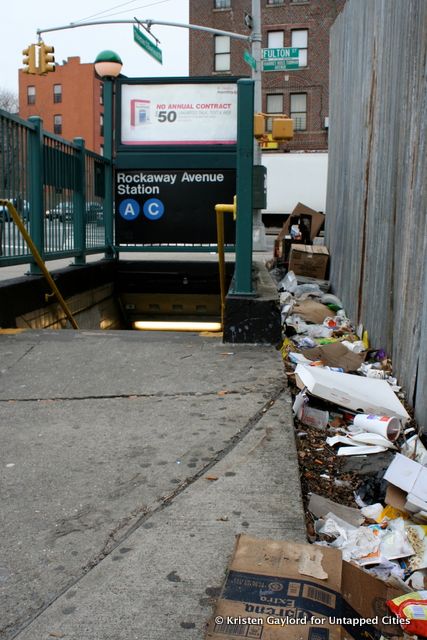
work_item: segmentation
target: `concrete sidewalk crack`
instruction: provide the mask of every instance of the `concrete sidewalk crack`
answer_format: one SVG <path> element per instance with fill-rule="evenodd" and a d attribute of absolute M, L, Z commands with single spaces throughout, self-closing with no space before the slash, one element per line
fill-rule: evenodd
<path fill-rule="evenodd" d="M 254 388 L 243 388 L 241 389 L 212 391 L 200 392 L 192 391 L 173 393 L 156 392 L 152 393 L 141 393 L 107 394 L 80 396 L 64 396 L 33 398 L 0 398 L 0 403 L 17 402 L 15 403 L 36 402 L 51 402 L 74 401 L 101 400 L 127 399 L 152 398 L 165 398 L 190 397 L 205 397 L 216 396 L 220 391 L 222 396 L 248 395 L 254 392 Z"/>
<path fill-rule="evenodd" d="M 144 509 L 142 515 L 140 510 L 136 509 L 120 520 L 106 538 L 104 545 L 100 552 L 94 557 L 80 570 L 80 574 L 47 603 L 35 614 L 20 626 L 18 630 L 9 639 L 14 640 L 68 591 L 75 586 L 91 571 L 95 568 L 118 547 L 125 542 L 128 538 L 151 518 L 172 504 L 174 500 L 189 488 L 229 454 L 254 428 L 273 406 L 280 396 L 286 391 L 282 383 L 271 391 L 270 396 L 264 404 L 228 441 L 225 447 L 214 454 L 211 460 L 204 465 L 199 471 L 192 476 L 188 477 L 172 492 L 161 497 L 157 504 L 150 509 Z M 266 436 L 263 436 L 251 452 L 263 442 Z M 213 395 L 211 394 L 191 393 L 186 395 Z M 135 517 L 138 517 L 129 527 L 128 525 Z"/>

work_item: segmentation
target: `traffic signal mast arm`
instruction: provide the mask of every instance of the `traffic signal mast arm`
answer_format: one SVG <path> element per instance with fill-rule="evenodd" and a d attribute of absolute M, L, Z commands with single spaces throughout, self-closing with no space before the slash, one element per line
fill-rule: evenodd
<path fill-rule="evenodd" d="M 248 42 L 252 42 L 252 35 L 247 35 L 206 27 L 197 25 L 149 19 L 137 19 L 139 20 L 134 19 L 120 20 L 111 20 L 95 21 L 75 23 L 71 23 L 67 25 L 43 29 L 37 29 L 37 35 L 40 37 L 42 33 L 91 26 L 110 24 L 141 24 L 146 25 L 150 29 L 152 25 L 159 25 L 186 28 L 187 29 L 204 31 L 218 35 L 226 35 L 232 38 L 242 40 Z"/>

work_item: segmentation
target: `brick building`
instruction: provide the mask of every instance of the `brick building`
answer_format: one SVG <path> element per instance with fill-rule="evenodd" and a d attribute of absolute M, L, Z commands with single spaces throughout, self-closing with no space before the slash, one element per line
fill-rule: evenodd
<path fill-rule="evenodd" d="M 36 115 L 42 117 L 44 129 L 60 136 L 68 140 L 78 137 L 84 138 L 87 148 L 99 153 L 103 153 L 103 118 L 102 83 L 95 75 L 94 64 L 88 63 L 80 63 L 80 57 L 70 57 L 61 65 L 56 65 L 55 73 L 50 73 L 45 76 L 29 75 L 19 69 L 19 115 L 24 119 Z"/>
<path fill-rule="evenodd" d="M 327 130 L 328 122 L 329 74 L 329 29 L 345 4 L 345 0 L 261 0 L 262 48 L 298 47 L 300 51 L 299 70 L 262 72 L 262 110 L 266 113 L 288 113 L 294 120 L 294 140 L 279 146 L 286 150 L 326 150 L 328 141 Z M 243 58 L 244 51 L 249 48 L 245 42 L 197 31 L 190 31 L 190 76 L 228 75 L 250 76 L 251 70 Z M 190 23 L 250 35 L 250 30 L 244 23 L 245 13 L 251 14 L 251 0 L 190 0 Z"/>

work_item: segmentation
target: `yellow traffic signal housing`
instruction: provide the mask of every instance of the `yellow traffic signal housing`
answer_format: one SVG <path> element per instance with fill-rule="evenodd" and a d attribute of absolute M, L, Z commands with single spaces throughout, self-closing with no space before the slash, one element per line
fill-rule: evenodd
<path fill-rule="evenodd" d="M 23 56 L 24 73 L 33 74 L 37 74 L 36 55 L 36 44 L 32 44 L 22 51 Z"/>
<path fill-rule="evenodd" d="M 273 118 L 272 129 L 272 138 L 277 141 L 284 140 L 289 140 L 293 138 L 293 120 L 290 118 Z"/>
<path fill-rule="evenodd" d="M 39 68 L 38 70 L 39 74 L 45 74 L 49 72 L 54 72 L 55 68 L 54 47 L 46 44 L 42 42 L 39 48 Z"/>
<path fill-rule="evenodd" d="M 257 139 L 262 139 L 265 134 L 265 118 L 264 114 L 260 113 L 256 113 L 255 115 L 254 113 L 254 137 Z"/>

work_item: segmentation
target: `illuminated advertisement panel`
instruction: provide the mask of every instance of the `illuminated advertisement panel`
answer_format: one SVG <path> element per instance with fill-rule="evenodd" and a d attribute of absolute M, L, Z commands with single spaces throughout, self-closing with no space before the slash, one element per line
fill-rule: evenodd
<path fill-rule="evenodd" d="M 237 85 L 230 83 L 185 83 L 181 84 L 121 84 L 121 145 L 235 145 L 237 137 Z"/>

